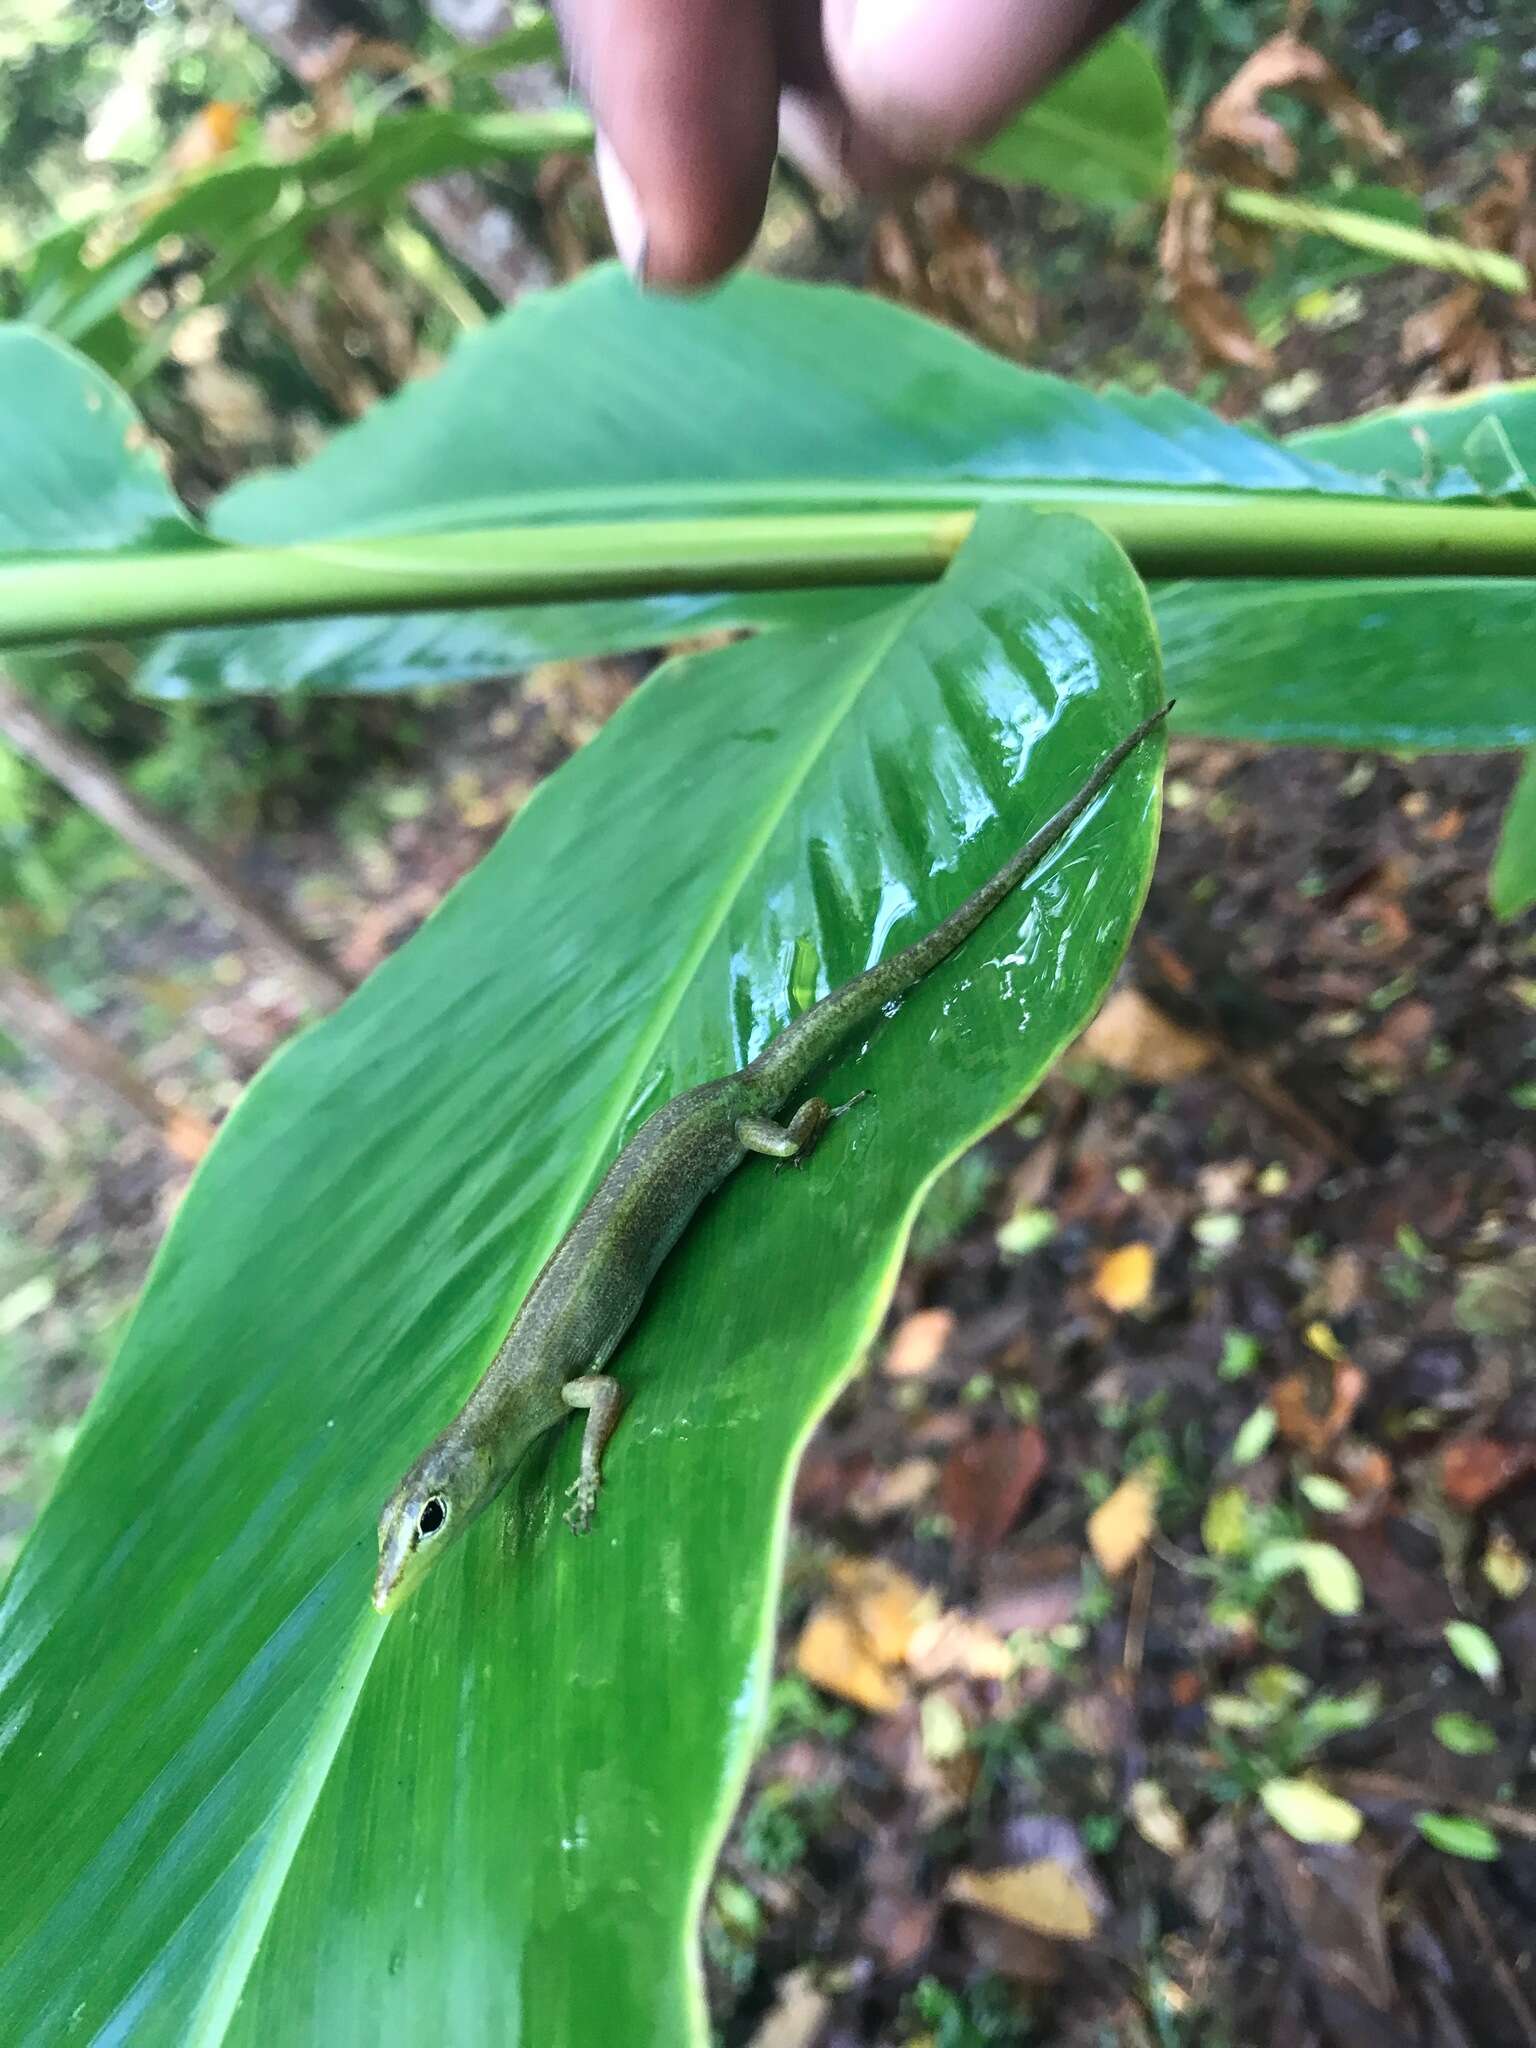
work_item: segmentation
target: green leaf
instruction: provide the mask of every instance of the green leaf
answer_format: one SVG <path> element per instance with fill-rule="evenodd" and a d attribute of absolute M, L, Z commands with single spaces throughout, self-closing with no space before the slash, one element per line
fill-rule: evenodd
<path fill-rule="evenodd" d="M 1115 209 L 1162 198 L 1172 171 L 1173 141 L 1166 91 L 1156 61 L 1135 35 L 1121 28 L 1106 36 L 1076 65 L 969 160 L 971 168 L 1002 183 L 1038 184 L 1069 198 Z"/>
<path fill-rule="evenodd" d="M 63 551 L 176 548 L 198 541 L 198 533 L 170 486 L 162 461 L 131 405 L 99 370 L 79 356 L 19 327 L 0 324 L 0 473 L 6 481 L 0 496 L 0 553 L 27 556 Z"/>
<path fill-rule="evenodd" d="M 1409 493 L 1428 488 L 1442 498 L 1485 497 L 1503 491 L 1523 497 L 1536 470 L 1536 393 L 1528 380 L 1381 410 L 1340 425 L 1305 429 L 1289 437 L 1286 446 L 1386 481 Z M 1496 448 L 1504 451 L 1499 466 L 1489 467 L 1490 454 Z M 1489 431 L 1496 424 L 1497 440 Z"/>
<path fill-rule="evenodd" d="M 196 304 L 217 303 L 259 272 L 287 279 L 306 261 L 313 232 L 336 214 L 378 215 L 421 179 L 591 146 L 591 120 L 577 109 L 476 114 L 443 107 L 418 107 L 376 118 L 327 136 L 292 161 L 273 161 L 264 141 L 231 153 L 167 190 L 163 183 L 116 201 L 110 211 L 47 238 L 21 267 L 22 316 L 129 376 L 139 374 L 162 353 L 178 319 L 162 322 L 152 343 L 121 363 L 120 307 L 154 273 L 167 236 L 187 238 L 211 251 Z M 105 241 L 110 252 L 98 260 L 93 250 Z M 116 232 L 132 220 L 132 233 Z"/>
<path fill-rule="evenodd" d="M 1423 1811 L 1415 1815 L 1415 1825 L 1430 1844 L 1446 1853 L 1471 1860 L 1495 1861 L 1501 1853 L 1496 1836 L 1483 1824 L 1463 1816 Z"/>
<path fill-rule="evenodd" d="M 1269 1780 L 1259 1788 L 1259 1798 L 1272 1819 L 1295 1840 L 1309 1844 L 1346 1844 L 1356 1840 L 1364 1821 L 1357 1807 L 1308 1779 L 1278 1778 Z"/>
<path fill-rule="evenodd" d="M 1536 595 L 1536 580 L 1410 576 L 1396 577 L 1208 581 L 1156 587 L 1153 594 L 1177 729 L 1199 736 L 1263 744 L 1448 751 L 1526 746 L 1536 740 L 1536 695 L 1520 677 Z"/>
<path fill-rule="evenodd" d="M 828 987 L 930 926 L 1081 781 L 1092 761 L 1161 695 L 1144 594 L 1115 548 L 1084 524 L 1002 513 L 982 520 L 951 574 L 834 633 L 785 631 L 668 664 L 531 800 L 497 848 L 344 1007 L 286 1049 L 239 1102 L 190 1188 L 60 1486 L 0 1598 L 0 2012 L 25 2015 L 27 2037 L 248 2043 L 455 2037 L 588 2047 L 703 2038 L 693 1929 L 707 1874 L 761 1724 L 791 1473 L 806 1436 L 880 1327 L 912 1216 L 935 1175 L 1030 1090 L 1103 999 L 1144 895 L 1156 836 L 1158 751 L 1139 754 L 1019 896 L 822 1081 L 832 1101 L 872 1088 L 800 1175 L 744 1169 L 700 1210 L 614 1364 L 630 1395 L 593 1534 L 579 1541 L 557 1519 L 578 1446 L 561 1432 L 392 1622 L 368 1607 L 376 1512 L 402 1468 L 465 1397 L 556 1239 L 626 1135 L 672 1092 L 736 1065 L 783 1022 L 794 941 L 812 934 Z"/>
<path fill-rule="evenodd" d="M 1305 232 L 1273 238 L 1267 274 L 1244 301 L 1245 310 L 1264 340 L 1278 340 L 1287 330 L 1299 299 L 1318 292 L 1328 292 L 1353 279 L 1393 267 L 1398 258 L 1346 243 L 1327 233 Z M 1425 227 L 1424 207 L 1416 196 L 1392 185 L 1353 185 L 1347 194 L 1350 213 L 1412 229 Z M 1297 193 L 1299 200 L 1327 204 L 1339 196 L 1325 190 Z"/>
<path fill-rule="evenodd" d="M 1494 1731 L 1484 1722 L 1462 1712 L 1448 1712 L 1435 1717 L 1433 1724 L 1434 1734 L 1444 1747 L 1459 1755 L 1473 1756 L 1491 1753 L 1498 1747 L 1498 1739 Z"/>
<path fill-rule="evenodd" d="M 1302 1708 L 1297 1717 L 1298 1729 L 1309 1745 L 1317 1745 L 1345 1732 L 1354 1732 L 1371 1725 L 1380 1714 L 1382 1699 L 1380 1686 L 1373 1682 L 1368 1682 L 1346 1695 L 1317 1694 Z"/>
<path fill-rule="evenodd" d="M 1253 1560 L 1254 1571 L 1263 1584 L 1296 1571 L 1302 1574 L 1315 1601 L 1329 1612 L 1343 1617 L 1359 1612 L 1364 1592 L 1355 1566 L 1336 1547 L 1321 1542 L 1280 1538 L 1264 1545 Z"/>
<path fill-rule="evenodd" d="M 1230 1557 L 1244 1555 L 1251 1545 L 1251 1524 L 1247 1496 L 1241 1488 L 1233 1486 L 1223 1489 L 1211 1497 L 1202 1518 L 1201 1533 L 1203 1546 L 1211 1556 Z"/>
<path fill-rule="evenodd" d="M 999 1249 L 1006 1257 L 1024 1257 L 1040 1248 L 1055 1236 L 1058 1226 L 1053 1212 L 1037 1206 L 1027 1206 L 1018 1210 L 996 1229 L 995 1239 Z"/>
<path fill-rule="evenodd" d="M 1081 491 L 1099 484 L 1169 495 L 1220 492 L 1225 525 L 1243 515 L 1233 490 L 1383 498 L 1382 484 L 1281 447 L 1174 394 L 1098 396 L 985 354 L 950 331 L 863 296 L 744 275 L 701 301 L 636 294 L 617 271 L 603 270 L 525 304 L 460 342 L 436 377 L 414 383 L 298 468 L 238 484 L 209 510 L 219 537 L 252 544 L 479 528 L 518 520 L 709 515 L 730 510 L 925 503 L 963 505 L 1009 493 Z M 1351 650 L 1352 729 L 1368 730 L 1372 713 L 1395 745 L 1421 722 L 1437 736 L 1448 722 L 1445 661 L 1454 648 L 1459 700 L 1476 713 L 1478 745 L 1492 729 L 1508 745 L 1523 719 L 1536 741 L 1523 639 L 1531 586 L 1479 582 L 1471 596 L 1450 578 L 1402 592 L 1382 578 L 1313 629 L 1318 598 L 1337 589 L 1288 579 L 1259 586 L 1178 585 L 1154 596 L 1165 641 L 1177 650 L 1169 682 L 1189 731 L 1221 730 L 1271 718 L 1280 732 L 1335 734 L 1341 629 Z M 149 659 L 140 686 L 170 695 L 289 689 L 383 689 L 502 674 L 543 659 L 653 644 L 698 629 L 803 616 L 808 593 L 725 593 L 398 616 L 169 635 Z M 538 391 L 538 407 L 487 404 L 487 394 Z M 1361 683 L 1360 648 L 1379 649 L 1373 696 Z M 1402 695 L 1394 662 L 1425 678 Z M 1273 606 L 1284 628 L 1265 629 L 1264 605 Z"/>
<path fill-rule="evenodd" d="M 1445 1625 L 1444 1635 L 1451 1652 L 1463 1667 L 1490 1687 L 1496 1685 L 1502 1673 L 1502 1659 L 1497 1646 L 1487 1632 L 1477 1625 L 1463 1621 L 1454 1621 Z"/>
<path fill-rule="evenodd" d="M 1235 1381 L 1244 1378 L 1254 1369 L 1262 1355 L 1262 1347 L 1257 1337 L 1246 1331 L 1234 1329 L 1224 1332 L 1221 1353 L 1217 1366 L 1218 1377 L 1224 1381 Z"/>
<path fill-rule="evenodd" d="M 1227 422 L 1175 394 L 1099 396 L 1001 361 L 918 317 L 854 294 L 746 275 L 699 301 L 636 293 L 617 271 L 600 270 L 560 291 L 539 295 L 462 342 L 436 377 L 415 382 L 299 467 L 239 484 L 209 508 L 214 535 L 241 544 L 322 543 L 298 564 L 311 576 L 355 557 L 329 544 L 403 537 L 368 588 L 388 591 L 430 545 L 430 582 L 460 609 L 168 633 L 141 670 L 140 687 L 164 695 L 403 688 L 505 674 L 544 659 L 658 644 L 704 628 L 840 618 L 881 603 L 880 593 L 736 588 L 722 567 L 717 588 L 496 607 L 466 600 L 468 533 L 482 536 L 473 560 L 496 559 L 499 528 L 677 520 L 697 548 L 728 518 L 901 517 L 920 524 L 1000 498 L 1097 510 L 1160 581 L 1152 592 L 1180 729 L 1215 738 L 1408 749 L 1536 745 L 1536 694 L 1529 689 L 1528 634 L 1536 577 L 1430 574 L 1467 519 L 1494 519 L 1514 562 L 1536 561 L 1536 513 L 1451 502 L 1439 486 L 1378 473 L 1347 434 L 1337 448 L 1357 469 Z M 1235 575 L 1231 547 L 1273 553 L 1280 530 L 1378 566 L 1357 576 Z M 1460 448 L 1493 421 L 1516 450 L 1536 437 L 1536 392 L 1515 387 L 1460 408 Z M 30 374 L 12 378 L 18 421 L 10 473 L 32 468 Z M 70 603 L 86 604 L 85 578 L 69 580 Z M 538 405 L 503 402 L 499 394 L 529 392 Z M 820 570 L 801 553 L 798 582 Z M 292 595 L 285 563 L 275 589 Z"/>
<path fill-rule="evenodd" d="M 1489 881 L 1490 901 L 1497 917 L 1511 919 L 1536 904 L 1536 748 L 1527 756 L 1505 814 Z"/>
<path fill-rule="evenodd" d="M 1351 1498 L 1348 1489 L 1337 1480 L 1322 1474 L 1305 1474 L 1298 1480 L 1298 1489 L 1309 1504 L 1321 1513 L 1332 1515 L 1342 1513 L 1350 1506 Z"/>
<path fill-rule="evenodd" d="M 1276 1434 L 1277 1420 L 1274 1409 L 1266 1403 L 1250 1413 L 1238 1430 L 1231 1452 L 1232 1462 L 1239 1467 L 1254 1463 L 1268 1448 Z"/>

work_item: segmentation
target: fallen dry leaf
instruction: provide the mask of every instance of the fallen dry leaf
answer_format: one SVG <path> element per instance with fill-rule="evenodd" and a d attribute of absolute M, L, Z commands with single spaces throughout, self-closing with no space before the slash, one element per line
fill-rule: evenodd
<path fill-rule="evenodd" d="M 1490 1539 L 1481 1562 L 1481 1570 L 1486 1581 L 1501 1598 L 1508 1600 L 1518 1599 L 1531 1584 L 1532 1570 L 1529 1561 L 1506 1532 L 1499 1531 Z"/>
<path fill-rule="evenodd" d="M 1127 1797 L 1132 1822 L 1145 1841 L 1171 1858 L 1181 1856 L 1189 1847 L 1188 1834 L 1182 1817 L 1173 1806 L 1164 1788 L 1155 1781 L 1143 1779 L 1133 1784 Z"/>
<path fill-rule="evenodd" d="M 1100 1063 L 1135 1080 L 1162 1085 L 1172 1083 L 1202 1070 L 1213 1057 L 1208 1039 L 1183 1028 L 1136 988 L 1123 987 L 1110 996 L 1079 1041 L 1080 1050 Z"/>
<path fill-rule="evenodd" d="M 989 1871 L 957 1870 L 946 1885 L 946 1896 L 959 1903 L 972 1906 L 1042 1934 L 1063 1940 L 1080 1941 L 1091 1939 L 1099 1924 L 1099 1912 L 1072 1872 L 1054 1859 L 1042 1859 L 1020 1866 Z"/>
<path fill-rule="evenodd" d="M 1155 1525 L 1157 1487 L 1150 1473 L 1140 1472 L 1129 1475 L 1090 1516 L 1087 1525 L 1088 1544 L 1100 1568 L 1110 1577 L 1117 1577 L 1142 1554 Z"/>
<path fill-rule="evenodd" d="M 1321 1411 L 1313 1406 L 1315 1375 L 1304 1372 L 1290 1375 L 1275 1385 L 1269 1397 L 1279 1432 L 1285 1440 L 1316 1456 L 1325 1451 L 1343 1431 L 1356 1411 L 1367 1385 L 1365 1373 L 1346 1359 L 1333 1364 L 1326 1402 Z"/>
<path fill-rule="evenodd" d="M 829 1576 L 836 1598 L 851 1615 L 876 1657 L 890 1666 L 902 1662 L 915 1629 L 937 1611 L 937 1597 L 900 1570 L 881 1561 L 845 1558 L 832 1565 Z"/>
<path fill-rule="evenodd" d="M 1060 1710 L 1060 1725 L 1074 1747 L 1086 1755 L 1106 1758 L 1123 1756 L 1132 1737 L 1132 1719 L 1127 1700 L 1118 1693 L 1105 1688 L 1083 1694 L 1067 1702 Z"/>
<path fill-rule="evenodd" d="M 886 212 L 876 220 L 869 243 L 869 283 L 873 289 L 955 326 L 1004 355 L 1022 359 L 1030 353 L 1039 328 L 1034 293 L 1009 273 L 990 240 L 978 232 L 966 215 L 964 190 L 954 178 L 940 175 L 923 186 L 910 201 Z"/>
<path fill-rule="evenodd" d="M 940 1467 L 932 1458 L 916 1457 L 903 1460 L 893 1467 L 874 1470 L 853 1489 L 847 1499 L 848 1512 L 860 1523 L 870 1524 L 891 1515 L 909 1512 L 927 1498 L 937 1482 Z"/>
<path fill-rule="evenodd" d="M 1019 1662 L 1002 1637 L 984 1623 L 958 1610 L 946 1612 L 918 1625 L 906 1649 L 905 1663 L 914 1676 L 925 1683 L 952 1676 L 998 1681 L 1011 1676 Z"/>
<path fill-rule="evenodd" d="M 798 1669 L 811 1683 L 880 1715 L 899 1711 L 909 1698 L 906 1681 L 897 1668 L 905 1657 L 915 1629 L 932 1616 L 937 1604 L 933 1595 L 903 1573 L 878 1561 L 843 1559 L 829 1572 L 834 1594 L 816 1605 L 806 1622 L 794 1652 Z"/>
<path fill-rule="evenodd" d="M 1214 255 L 1219 216 L 1217 190 L 1191 172 L 1179 170 L 1173 178 L 1158 244 L 1159 263 L 1177 319 L 1212 360 L 1268 374 L 1275 366 L 1274 354 L 1260 341 L 1235 299 L 1224 289 Z"/>
<path fill-rule="evenodd" d="M 973 1908 L 962 1913 L 962 1932 L 965 1945 L 982 1969 L 1035 1989 L 1058 1984 L 1064 1973 L 1068 1953 L 1061 1943 L 1021 1925 Z"/>
<path fill-rule="evenodd" d="M 1287 91 L 1318 107 L 1339 135 L 1382 162 L 1397 163 L 1405 157 L 1405 147 L 1322 54 L 1287 28 L 1261 45 L 1207 105 L 1200 129 L 1202 143 L 1225 145 L 1257 158 L 1274 177 L 1287 182 L 1298 168 L 1298 149 L 1280 121 L 1260 107 L 1261 96 L 1272 91 Z"/>
<path fill-rule="evenodd" d="M 1391 1459 L 1377 1446 L 1346 1438 L 1335 1445 L 1331 1461 L 1333 1471 L 1350 1493 L 1352 1504 L 1346 1518 L 1357 1525 L 1372 1519 L 1386 1503 L 1394 1484 L 1395 1474 Z"/>
<path fill-rule="evenodd" d="M 797 1668 L 806 1679 L 822 1689 L 877 1714 L 893 1714 L 905 1704 L 909 1695 L 906 1681 L 877 1658 L 849 1613 L 835 1603 L 828 1602 L 817 1607 L 807 1619 L 794 1653 Z"/>
<path fill-rule="evenodd" d="M 821 2033 L 832 2003 L 828 1995 L 817 1987 L 812 1971 L 807 1967 L 789 1972 L 779 1981 L 775 2005 L 752 2039 L 751 2048 L 811 2048 L 811 2044 Z"/>
<path fill-rule="evenodd" d="M 998 1430 L 958 1445 L 944 1465 L 939 1490 L 940 1507 L 953 1523 L 956 1542 L 965 1550 L 988 1550 L 997 1544 L 1014 1524 L 1047 1468 L 1048 1456 L 1044 1435 L 1036 1426 Z"/>
<path fill-rule="evenodd" d="M 930 1371 L 939 1359 L 955 1327 L 955 1317 L 952 1311 L 941 1307 L 916 1312 L 905 1319 L 894 1334 L 884 1355 L 883 1368 L 888 1376 L 899 1379 L 919 1377 Z"/>
<path fill-rule="evenodd" d="M 1104 1305 L 1119 1313 L 1133 1311 L 1145 1306 L 1151 1294 L 1156 1262 L 1152 1246 L 1144 1242 L 1132 1242 L 1102 1256 L 1098 1262 L 1092 1284 L 1092 1292 Z"/>
<path fill-rule="evenodd" d="M 1022 1553 L 1011 1548 L 990 1561 L 980 1612 L 989 1625 L 1004 1636 L 1023 1630 L 1042 1635 L 1075 1619 L 1083 1597 L 1080 1551 L 1073 1545 L 1064 1544 Z"/>
<path fill-rule="evenodd" d="M 1510 150 L 1496 158 L 1494 179 L 1462 213 L 1461 236 L 1471 247 L 1509 255 L 1524 266 L 1529 289 L 1516 295 L 1471 281 L 1459 283 L 1428 307 L 1406 318 L 1401 331 L 1400 354 L 1407 364 L 1434 359 L 1441 387 L 1472 386 L 1509 377 L 1515 366 L 1509 343 L 1510 330 L 1536 318 L 1536 214 L 1532 201 L 1533 155 Z"/>
<path fill-rule="evenodd" d="M 1473 1512 L 1536 1469 L 1536 1443 L 1505 1441 L 1488 1437 L 1467 1437 L 1446 1446 L 1441 1459 L 1441 1486 L 1448 1502 L 1462 1512 Z"/>
<path fill-rule="evenodd" d="M 1427 1049 L 1433 1036 L 1436 1019 L 1432 1006 L 1421 1000 L 1410 1000 L 1397 1004 L 1376 1032 L 1356 1040 L 1348 1050 L 1352 1064 L 1384 1068 L 1394 1072 L 1404 1071 L 1416 1056 Z"/>
<path fill-rule="evenodd" d="M 212 1145 L 214 1134 L 212 1127 L 196 1113 L 179 1108 L 168 1110 L 162 1133 L 167 1148 L 178 1158 L 189 1164 L 197 1164 Z"/>
<path fill-rule="evenodd" d="M 900 1971 L 908 1970 L 925 1954 L 932 1940 L 939 1909 L 937 1901 L 920 1898 L 912 1890 L 876 1889 L 859 1923 L 860 1939 L 874 1950 L 890 1968 Z"/>

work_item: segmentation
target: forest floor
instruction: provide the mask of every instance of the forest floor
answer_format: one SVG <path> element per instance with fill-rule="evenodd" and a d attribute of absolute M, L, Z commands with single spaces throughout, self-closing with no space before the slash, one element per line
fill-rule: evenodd
<path fill-rule="evenodd" d="M 1145 920 L 1106 1016 L 1013 1120 L 950 1170 L 928 1200 L 881 1344 L 815 1436 L 800 1474 L 771 1727 L 712 1892 L 705 1938 L 718 2034 L 725 2048 L 1273 2043 L 1504 2048 L 1536 2040 L 1536 1600 L 1536 926 L 1491 919 L 1485 878 L 1513 764 L 1489 757 L 1394 760 L 1179 744 L 1171 752 L 1163 846 Z M 1155 289 L 1148 247 L 1060 205 L 965 187 L 959 240 L 949 199 L 885 227 L 883 265 L 957 320 L 1012 320 L 1026 361 L 1094 381 L 1167 382 L 1281 430 L 1433 388 L 1433 368 L 1403 366 L 1398 331 L 1445 283 L 1402 271 L 1331 285 L 1308 317 L 1285 320 L 1265 378 L 1205 372 Z M 0 1572 L 48 1492 L 187 1175 L 149 1133 L 126 1134 L 76 1085 L 12 1049 L 0 1059 Z M 387 765 L 350 777 L 342 802 L 263 829 L 246 862 L 356 976 L 401 942 L 494 839 L 537 780 L 589 736 L 642 670 L 610 663 L 429 700 Z M 301 1015 L 280 977 L 153 877 L 125 872 L 78 906 L 38 967 L 171 1094 L 215 1120 Z M 1375 88 L 1445 190 L 1470 197 L 1493 161 L 1489 131 L 1444 111 L 1474 64 L 1468 9 L 1376 14 Z M 868 218 L 809 225 L 786 194 L 774 267 L 863 278 Z M 1402 38 L 1444 32 L 1443 71 L 1412 69 Z M 1277 1775 L 1295 1789 L 1278 1814 L 1257 1792 Z"/>

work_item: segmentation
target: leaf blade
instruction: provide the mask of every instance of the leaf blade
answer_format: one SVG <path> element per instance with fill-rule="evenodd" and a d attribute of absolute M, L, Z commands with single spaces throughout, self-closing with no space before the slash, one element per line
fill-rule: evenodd
<path fill-rule="evenodd" d="M 40 1873 L 16 1850 L 0 1864 L 0 2001 L 48 2029 L 82 2003 L 91 2026 L 136 2014 L 150 2038 L 290 2038 L 322 2010 L 344 2039 L 380 2022 L 570 2042 L 693 2037 L 699 1998 L 685 1944 L 709 1857 L 746 1764 L 764 1672 L 788 1486 L 799 1444 L 877 1326 L 922 1187 L 1026 1086 L 1108 984 L 1147 880 L 1156 816 L 1155 759 L 1139 757 L 992 930 L 826 1077 L 834 1099 L 869 1081 L 876 1115 L 849 1118 L 803 1177 L 740 1176 L 700 1212 L 617 1364 L 633 1392 L 595 1534 L 580 1544 L 553 1517 L 576 1444 L 548 1445 L 502 1519 L 489 1515 L 387 1631 L 366 1606 L 374 1513 L 400 1468 L 469 1388 L 525 1286 L 610 1149 L 658 1099 L 741 1060 L 783 1016 L 792 943 L 808 928 L 829 984 L 921 928 L 1076 784 L 1108 735 L 1158 699 L 1157 659 L 1143 596 L 1123 557 L 1089 527 L 984 520 L 964 573 L 842 633 L 746 642 L 662 670 L 524 811 L 506 840 L 348 1005 L 284 1053 L 238 1107 L 191 1188 L 72 1465 L 4 1592 L 0 1836 L 33 1840 L 44 1808 L 66 1852 Z M 1020 588 L 1021 547 L 1043 587 Z M 594 1961 L 593 1919 L 614 1932 Z M 132 2001 L 154 1986 L 152 2024 Z"/>

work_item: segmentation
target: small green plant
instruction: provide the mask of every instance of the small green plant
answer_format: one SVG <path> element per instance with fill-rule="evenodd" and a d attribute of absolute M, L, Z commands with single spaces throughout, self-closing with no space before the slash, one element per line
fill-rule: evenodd
<path fill-rule="evenodd" d="M 977 1148 L 967 1152 L 936 1180 L 921 1204 L 913 1229 L 912 1248 L 914 1255 L 923 1259 L 936 1254 L 964 1232 L 982 1211 L 999 1173 L 983 1148 Z"/>
<path fill-rule="evenodd" d="M 756 1970 L 756 1948 L 762 1932 L 762 1907 L 750 1888 L 728 1877 L 721 1877 L 713 1887 L 710 1906 L 703 1921 L 702 1944 L 709 1961 L 737 1991 L 745 1987 Z"/>
<path fill-rule="evenodd" d="M 742 1824 L 741 1843 L 743 1857 L 767 1874 L 780 1876 L 803 1862 L 814 1836 L 824 1831 L 835 1810 L 835 1788 L 799 1785 L 782 1781 L 768 1785 L 755 1799 Z"/>
<path fill-rule="evenodd" d="M 1381 1711 L 1381 1688 L 1370 1682 L 1344 1695 L 1313 1689 L 1311 1681 L 1292 1667 L 1274 1662 L 1251 1672 L 1241 1692 L 1215 1695 L 1206 1705 L 1221 1769 L 1212 1785 L 1220 1798 L 1251 1796 L 1269 1779 L 1292 1777 L 1336 1736 L 1369 1727 Z"/>
<path fill-rule="evenodd" d="M 788 1673 L 775 1680 L 770 1690 L 761 1747 L 766 1749 L 802 1736 L 818 1737 L 833 1743 L 843 1740 L 854 1725 L 855 1717 L 852 1709 L 834 1705 L 797 1673 Z"/>
<path fill-rule="evenodd" d="M 1019 2010 L 1015 1991 L 1000 1977 L 986 1976 L 960 1990 L 949 1989 L 934 1977 L 924 1978 L 913 1991 L 909 2002 L 911 2019 L 920 2030 L 907 2036 L 904 2048 L 1026 2048 L 1034 2030 Z"/>

